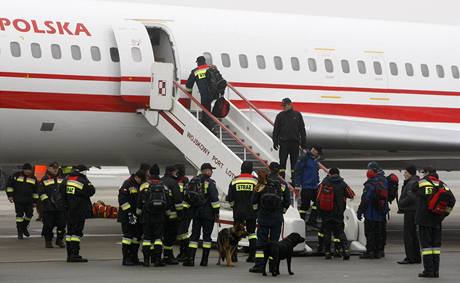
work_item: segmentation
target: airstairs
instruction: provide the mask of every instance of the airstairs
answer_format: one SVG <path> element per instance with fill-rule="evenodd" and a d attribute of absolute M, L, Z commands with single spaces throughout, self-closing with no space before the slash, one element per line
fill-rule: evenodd
<path fill-rule="evenodd" d="M 256 168 L 267 168 L 269 163 L 278 159 L 278 153 L 272 149 L 272 142 L 270 137 L 255 124 L 251 122 L 250 118 L 241 111 L 235 105 L 231 104 L 228 116 L 222 119 L 218 119 L 202 106 L 198 98 L 191 94 L 179 83 L 173 79 L 174 69 L 173 64 L 163 63 L 154 63 L 152 67 L 152 84 L 149 108 L 139 110 L 150 124 L 165 136 L 185 157 L 195 168 L 199 168 L 202 163 L 209 163 L 215 167 L 213 178 L 216 182 L 223 201 L 228 189 L 228 185 L 234 177 L 238 175 L 243 160 L 250 160 L 254 162 Z M 305 235 L 305 223 L 300 219 L 296 207 L 291 207 L 286 214 L 283 232 L 284 236 L 294 231 Z M 208 114 L 218 127 L 218 133 L 216 134 L 208 130 L 189 109 L 183 101 L 190 101 L 198 111 Z M 271 120 L 229 83 L 229 89 L 247 104 L 256 113 L 269 123 L 273 124 Z M 232 225 L 232 214 L 230 210 L 222 209 L 220 224 L 225 225 Z M 358 224 L 357 220 L 347 230 L 353 230 L 349 238 L 352 242 L 358 240 Z M 302 246 L 298 245 L 297 250 L 311 252 L 312 250 L 308 245 Z M 213 232 L 216 238 L 220 225 Z M 352 218 L 356 219 L 354 212 L 350 211 Z M 363 250 L 359 245 L 355 245 L 358 250 Z"/>

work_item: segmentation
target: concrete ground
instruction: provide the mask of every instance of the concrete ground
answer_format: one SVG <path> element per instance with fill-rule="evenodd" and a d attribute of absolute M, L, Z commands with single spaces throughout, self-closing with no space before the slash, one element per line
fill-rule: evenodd
<path fill-rule="evenodd" d="M 180 282 L 193 280 L 201 283 L 208 282 L 255 282 L 263 280 L 277 280 L 295 282 L 306 281 L 319 282 L 419 282 L 417 275 L 423 268 L 419 265 L 403 266 L 397 265 L 396 261 L 403 258 L 402 231 L 402 216 L 397 214 L 393 208 L 389 224 L 387 256 L 384 260 L 362 260 L 354 256 L 347 262 L 337 259 L 328 262 L 319 257 L 296 257 L 293 261 L 294 276 L 288 276 L 284 261 L 281 265 L 281 276 L 276 279 L 269 277 L 264 279 L 261 275 L 247 273 L 251 265 L 241 261 L 233 268 L 216 266 L 217 258 L 216 252 L 212 251 L 209 268 L 196 267 L 190 268 L 179 266 L 171 266 L 163 268 L 123 267 L 120 264 L 121 253 L 119 224 L 113 219 L 92 219 L 87 221 L 81 253 L 91 261 L 85 264 L 71 264 L 64 262 L 66 249 L 44 249 L 44 240 L 40 237 L 41 223 L 34 220 L 31 224 L 31 238 L 20 241 L 16 239 L 15 222 L 13 206 L 7 202 L 4 192 L 0 192 L 0 282 L 146 282 L 159 281 Z M 459 282 L 460 257 L 460 214 L 457 209 L 444 223 L 443 244 L 443 252 L 441 262 L 441 282 Z M 123 174 L 100 174 L 90 176 L 98 191 L 92 201 L 102 200 L 110 204 L 116 204 L 117 186 L 125 178 Z M 344 171 L 349 183 L 360 196 L 361 172 Z M 447 181 L 453 189 L 457 188 L 460 179 L 456 173 L 446 173 Z M 351 205 L 357 205 L 355 200 Z M 244 259 L 245 255 L 239 255 Z"/>

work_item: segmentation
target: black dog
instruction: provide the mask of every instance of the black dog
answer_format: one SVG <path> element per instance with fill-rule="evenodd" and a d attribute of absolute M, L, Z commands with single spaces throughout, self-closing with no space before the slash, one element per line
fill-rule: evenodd
<path fill-rule="evenodd" d="M 280 274 L 279 270 L 280 260 L 286 259 L 288 271 L 290 275 L 295 275 L 291 270 L 291 261 L 294 247 L 299 244 L 305 242 L 305 239 L 297 233 L 292 233 L 281 241 L 269 243 L 265 248 L 264 251 L 263 276 L 267 276 L 266 269 L 266 264 L 270 257 L 272 258 L 271 270 L 272 276 L 276 276 Z"/>

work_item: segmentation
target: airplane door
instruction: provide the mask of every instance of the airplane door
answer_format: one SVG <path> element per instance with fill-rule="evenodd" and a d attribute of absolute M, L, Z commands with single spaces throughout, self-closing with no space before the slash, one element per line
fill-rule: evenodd
<path fill-rule="evenodd" d="M 132 102 L 139 102 L 139 96 L 149 96 L 151 91 L 151 65 L 154 60 L 153 52 L 150 40 L 146 29 L 144 25 L 138 22 L 130 20 L 126 20 L 112 26 L 117 44 L 119 56 L 121 77 L 120 92 L 124 100 Z"/>
<path fill-rule="evenodd" d="M 171 110 L 173 103 L 173 87 L 174 69 L 174 65 L 170 63 L 164 63 L 154 62 L 151 69 L 152 85 L 150 97 L 150 108 L 156 110 Z"/>

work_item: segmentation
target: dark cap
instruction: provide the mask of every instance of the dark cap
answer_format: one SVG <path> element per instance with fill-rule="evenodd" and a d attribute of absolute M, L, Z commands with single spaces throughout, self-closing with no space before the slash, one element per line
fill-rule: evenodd
<path fill-rule="evenodd" d="M 24 165 L 23 163 L 22 170 L 33 170 L 33 168 L 31 164 L 29 163 L 25 163 Z"/>
<path fill-rule="evenodd" d="M 412 175 L 416 175 L 417 171 L 417 169 L 415 165 L 410 165 L 405 168 L 405 169 L 408 173 Z"/>
<path fill-rule="evenodd" d="M 210 169 L 212 170 L 217 168 L 213 167 L 210 163 L 203 163 L 201 166 L 200 170 Z"/>
<path fill-rule="evenodd" d="M 198 58 L 197 56 L 196 63 L 202 64 L 205 64 L 206 62 L 206 58 L 203 56 L 199 56 Z"/>
<path fill-rule="evenodd" d="M 58 162 L 53 162 L 49 164 L 48 167 L 53 168 L 59 168 L 59 166 Z"/>
<path fill-rule="evenodd" d="M 371 162 L 369 162 L 367 166 L 368 169 L 371 169 L 376 172 L 380 170 L 381 170 L 381 169 L 377 162 L 373 161 Z"/>
<path fill-rule="evenodd" d="M 149 164 L 145 163 L 141 163 L 139 169 L 140 170 L 142 170 L 146 172 L 150 169 L 151 166 Z"/>
<path fill-rule="evenodd" d="M 161 175 L 160 174 L 160 169 L 158 165 L 157 164 L 153 164 L 150 168 L 149 171 L 150 175 L 155 176 Z"/>
<path fill-rule="evenodd" d="M 290 98 L 285 98 L 283 99 L 282 100 L 282 105 L 285 105 L 293 103 L 292 102 Z"/>
<path fill-rule="evenodd" d="M 178 171 L 177 167 L 173 165 L 168 165 L 165 170 L 166 175 L 167 173 L 171 173 L 175 171 Z"/>
<path fill-rule="evenodd" d="M 139 178 L 143 181 L 145 181 L 146 177 L 146 171 L 142 170 L 139 170 L 133 175 Z"/>
<path fill-rule="evenodd" d="M 329 174 L 332 175 L 340 175 L 340 170 L 338 168 L 334 167 L 329 169 Z"/>
<path fill-rule="evenodd" d="M 251 161 L 244 161 L 241 166 L 241 172 L 244 173 L 252 173 L 253 169 L 253 162 Z"/>
<path fill-rule="evenodd" d="M 269 166 L 270 170 L 276 172 L 278 172 L 280 169 L 280 164 L 277 162 L 271 162 Z"/>
<path fill-rule="evenodd" d="M 422 173 L 432 175 L 438 173 L 435 171 L 437 170 L 430 166 L 426 166 L 428 167 L 424 167 L 422 171 Z"/>
<path fill-rule="evenodd" d="M 78 172 L 82 172 L 87 171 L 90 169 L 85 165 L 81 164 L 74 167 L 74 169 Z"/>

